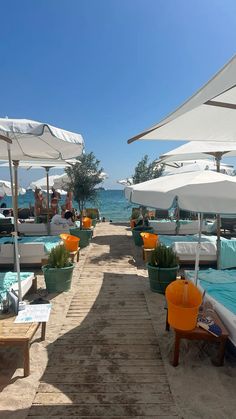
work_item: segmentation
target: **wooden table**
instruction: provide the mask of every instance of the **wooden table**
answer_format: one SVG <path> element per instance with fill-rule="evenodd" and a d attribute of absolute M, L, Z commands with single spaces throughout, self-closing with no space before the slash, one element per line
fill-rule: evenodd
<path fill-rule="evenodd" d="M 30 347 L 30 343 L 33 337 L 40 326 L 42 327 L 41 332 L 41 337 L 42 341 L 45 340 L 46 326 L 46 322 L 38 323 L 14 323 L 16 316 L 12 315 L 0 315 L 0 347 L 21 347 L 23 352 L 23 359 L 24 377 L 28 376 L 30 373 L 30 356 L 29 351 Z"/>
<path fill-rule="evenodd" d="M 190 331 L 186 331 L 174 329 L 175 336 L 174 353 L 172 364 L 175 368 L 179 362 L 179 355 L 180 345 L 181 339 L 194 340 L 202 340 L 215 342 L 219 343 L 219 348 L 218 353 L 217 360 L 212 361 L 214 365 L 218 366 L 222 366 L 224 362 L 225 348 L 226 343 L 228 336 L 228 331 L 220 319 L 216 312 L 213 313 L 215 314 L 211 316 L 214 320 L 220 327 L 222 331 L 221 336 L 216 337 L 209 332 L 202 328 L 198 327 Z M 169 330 L 168 320 L 166 320 L 166 330 Z M 168 317 L 168 312 L 167 315 Z"/>

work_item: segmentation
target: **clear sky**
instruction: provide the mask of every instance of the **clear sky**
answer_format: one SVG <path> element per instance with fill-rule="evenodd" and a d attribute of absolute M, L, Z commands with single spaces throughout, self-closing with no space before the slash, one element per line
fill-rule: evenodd
<path fill-rule="evenodd" d="M 236 0 L 44 0 L 0 0 L 1 11 L 0 112 L 1 117 L 34 119 L 73 131 L 81 133 L 85 139 L 86 151 L 93 151 L 109 176 L 105 186 L 112 188 L 119 187 L 114 181 L 131 175 L 137 162 L 147 153 L 152 159 L 178 146 L 180 142 L 140 141 L 127 145 L 127 139 L 160 120 L 190 96 L 236 53 Z M 33 170 L 29 173 L 21 170 L 20 179 L 23 186 L 44 175 L 43 171 Z M 8 176 L 6 169 L 1 169 L 1 179 Z"/>

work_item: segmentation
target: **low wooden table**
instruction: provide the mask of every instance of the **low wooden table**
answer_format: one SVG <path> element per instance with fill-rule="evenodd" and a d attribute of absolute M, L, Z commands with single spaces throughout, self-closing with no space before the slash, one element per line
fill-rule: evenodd
<path fill-rule="evenodd" d="M 214 312 L 214 315 L 212 315 L 213 320 L 219 325 L 222 331 L 221 335 L 217 337 L 212 334 L 204 329 L 200 327 L 196 327 L 190 331 L 186 331 L 174 329 L 175 336 L 174 353 L 172 364 L 175 368 L 179 362 L 179 355 L 180 345 L 181 339 L 194 340 L 202 340 L 215 342 L 219 343 L 219 348 L 218 353 L 217 360 L 212 361 L 214 365 L 218 366 L 222 366 L 224 362 L 225 350 L 226 343 L 228 336 L 228 331 L 220 319 L 216 312 Z M 166 330 L 169 330 L 168 318 L 167 316 L 166 321 Z M 168 316 L 168 310 L 166 315 Z"/>
<path fill-rule="evenodd" d="M 24 377 L 28 376 L 30 373 L 30 356 L 29 351 L 30 347 L 30 343 L 33 337 L 40 326 L 42 327 L 41 332 L 41 337 L 42 341 L 45 340 L 46 328 L 46 322 L 38 323 L 14 323 L 16 316 L 12 315 L 0 315 L 0 347 L 21 347 L 23 351 L 23 358 L 24 362 L 23 366 L 24 370 Z"/>

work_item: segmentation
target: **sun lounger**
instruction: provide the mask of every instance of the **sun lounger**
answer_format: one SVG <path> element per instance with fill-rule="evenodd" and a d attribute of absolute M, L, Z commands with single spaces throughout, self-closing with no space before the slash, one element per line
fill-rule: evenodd
<path fill-rule="evenodd" d="M 18 225 L 18 232 L 27 236 L 42 236 L 47 235 L 47 224 L 43 223 L 23 223 Z M 53 236 L 65 233 L 69 234 L 69 228 L 71 227 L 62 224 L 58 225 L 54 224 L 50 224 L 50 235 Z"/>
<path fill-rule="evenodd" d="M 17 293 L 18 289 L 18 280 L 17 273 L 15 272 L 0 272 L 0 302 L 1 304 L 2 300 L 6 298 L 6 292 L 13 288 Z M 21 278 L 21 282 L 22 296 L 23 296 L 31 289 L 34 284 L 33 281 L 34 283 L 35 276 L 33 272 L 21 272 L 20 274 Z"/>
<path fill-rule="evenodd" d="M 179 258 L 181 263 L 195 263 L 196 248 L 198 240 L 198 234 L 194 235 L 180 236 L 159 235 L 159 242 L 167 246 L 171 246 L 176 252 Z M 221 238 L 221 242 L 220 263 L 222 269 L 232 268 L 236 267 L 236 240 L 232 239 L 231 240 L 223 238 Z M 207 264 L 215 263 L 217 258 L 216 236 L 210 236 L 202 235 L 201 242 L 200 263 L 209 263 Z"/>
<path fill-rule="evenodd" d="M 236 270 L 222 270 L 208 269 L 199 271 L 198 278 L 198 286 L 201 291 L 207 290 L 206 291 L 205 299 L 211 302 L 215 310 L 225 325 L 229 332 L 229 338 L 235 348 L 236 346 Z M 185 273 L 185 277 L 190 280 L 194 282 L 194 271 L 186 270 Z"/>
<path fill-rule="evenodd" d="M 41 267 L 41 260 L 46 258 L 51 249 L 57 245 L 62 240 L 57 236 L 43 236 L 39 237 L 20 237 L 18 242 L 19 244 L 20 264 L 25 266 L 40 265 Z M 6 266 L 13 265 L 14 261 L 14 248 L 13 239 L 10 237 L 2 237 L 0 240 L 0 264 Z"/>
<path fill-rule="evenodd" d="M 184 220 L 174 221 L 168 220 L 162 219 L 164 220 L 149 220 L 149 225 L 154 228 L 155 233 L 160 234 L 169 235 L 176 235 L 174 234 L 182 235 L 197 234 L 199 230 L 199 224 L 198 220 Z M 202 232 L 211 232 L 209 233 L 215 232 L 210 230 L 210 226 L 211 228 L 213 223 L 210 224 L 210 225 L 205 222 L 203 224 Z"/>

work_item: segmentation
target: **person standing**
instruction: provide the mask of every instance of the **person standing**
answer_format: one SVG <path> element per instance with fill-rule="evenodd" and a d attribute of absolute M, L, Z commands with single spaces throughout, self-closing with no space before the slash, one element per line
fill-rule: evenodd
<path fill-rule="evenodd" d="M 66 209 L 66 210 L 71 211 L 72 211 L 73 207 L 73 202 L 72 204 L 73 196 L 72 192 L 68 191 L 66 197 L 65 205 Z"/>
<path fill-rule="evenodd" d="M 35 201 L 34 210 L 35 216 L 40 216 L 41 214 L 42 209 L 43 205 L 43 200 L 44 198 L 42 192 L 40 188 L 36 188 L 34 194 Z"/>
<path fill-rule="evenodd" d="M 53 186 L 52 189 L 51 202 L 51 206 L 52 214 L 54 215 L 58 213 L 59 206 L 60 194 L 58 191 L 57 192 Z"/>

